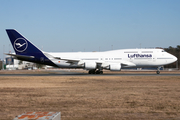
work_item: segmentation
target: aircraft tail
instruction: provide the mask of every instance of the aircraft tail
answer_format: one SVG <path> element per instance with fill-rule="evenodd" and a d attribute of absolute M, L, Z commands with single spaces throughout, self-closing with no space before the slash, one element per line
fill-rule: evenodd
<path fill-rule="evenodd" d="M 15 30 L 13 29 L 6 29 L 6 31 L 8 35 L 10 40 L 15 52 L 17 52 L 15 53 L 19 55 L 34 56 L 34 54 L 41 53 L 42 53 L 40 49 L 39 49 L 24 37 L 19 33 Z"/>
<path fill-rule="evenodd" d="M 12 56 L 20 60 L 22 60 L 32 62 L 48 65 L 57 67 L 57 65 L 55 64 L 45 55 L 43 51 L 42 51 L 34 45 L 19 33 L 16 30 L 12 29 L 6 29 L 6 31 L 8 35 L 13 47 L 15 52 L 17 53 L 15 54 L 6 54 Z"/>

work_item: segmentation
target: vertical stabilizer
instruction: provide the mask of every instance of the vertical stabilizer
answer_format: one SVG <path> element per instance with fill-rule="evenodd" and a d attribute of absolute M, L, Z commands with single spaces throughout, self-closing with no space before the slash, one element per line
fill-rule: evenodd
<path fill-rule="evenodd" d="M 25 55 L 30 56 L 28 55 L 33 55 L 38 53 L 42 53 L 40 49 L 39 49 L 35 46 L 29 41 L 19 33 L 15 30 L 13 29 L 6 29 L 6 31 L 8 35 L 13 47 L 15 52 L 17 53 L 15 54 Z"/>

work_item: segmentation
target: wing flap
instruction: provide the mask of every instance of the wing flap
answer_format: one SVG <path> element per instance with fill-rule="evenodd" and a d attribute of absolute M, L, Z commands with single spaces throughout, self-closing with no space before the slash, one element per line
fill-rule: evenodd
<path fill-rule="evenodd" d="M 128 61 L 122 60 L 118 62 L 108 62 L 96 61 L 96 63 L 103 67 L 107 67 L 112 63 L 118 63 L 122 65 L 123 66 L 133 67 L 137 65 L 133 63 Z"/>
<path fill-rule="evenodd" d="M 121 63 L 121 65 L 126 66 L 132 67 L 137 65 L 131 62 L 122 60 Z"/>
<path fill-rule="evenodd" d="M 48 53 L 46 53 L 44 52 L 43 54 L 50 59 L 64 60 L 68 62 L 67 63 L 79 62 L 81 60 L 79 59 L 73 59 L 65 58 L 57 57 L 53 56 Z"/>

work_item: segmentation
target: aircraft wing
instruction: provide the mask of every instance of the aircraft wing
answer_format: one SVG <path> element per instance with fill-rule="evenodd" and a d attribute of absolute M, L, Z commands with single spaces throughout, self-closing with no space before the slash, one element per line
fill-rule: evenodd
<path fill-rule="evenodd" d="M 107 66 L 111 64 L 112 63 L 119 63 L 123 66 L 133 66 L 131 67 L 136 66 L 134 63 L 128 61 L 122 60 L 121 61 L 115 62 L 108 62 L 96 61 L 97 64 L 102 64 L 102 66 Z"/>
<path fill-rule="evenodd" d="M 132 67 L 137 65 L 133 63 L 128 61 L 122 60 L 121 61 L 121 65 L 126 66 L 131 66 Z"/>
<path fill-rule="evenodd" d="M 68 61 L 65 63 L 73 63 L 71 64 L 77 63 L 81 60 L 79 59 L 60 59 L 58 60 L 63 60 Z"/>
<path fill-rule="evenodd" d="M 86 62 L 88 62 L 86 60 L 76 59 L 70 58 L 66 58 L 56 57 L 51 55 L 47 53 L 43 53 L 49 58 L 54 59 L 68 61 L 65 63 L 68 63 L 82 65 Z M 119 63 L 123 66 L 137 66 L 133 63 L 128 61 L 122 60 L 117 62 Z M 110 61 L 106 62 L 99 60 L 98 60 L 94 62 L 98 63 L 97 64 L 103 67 L 108 66 L 112 63 L 115 63 L 113 62 L 108 62 Z"/>
<path fill-rule="evenodd" d="M 81 60 L 79 59 L 70 59 L 66 58 L 68 59 L 64 58 L 65 59 L 58 57 L 53 57 L 54 59 L 63 60 L 70 62 L 79 62 Z"/>
<path fill-rule="evenodd" d="M 81 60 L 79 59 L 74 59 L 64 58 L 53 56 L 48 53 L 44 52 L 43 54 L 50 59 L 63 60 L 68 62 L 65 63 L 69 63 L 74 64 L 79 62 Z"/>

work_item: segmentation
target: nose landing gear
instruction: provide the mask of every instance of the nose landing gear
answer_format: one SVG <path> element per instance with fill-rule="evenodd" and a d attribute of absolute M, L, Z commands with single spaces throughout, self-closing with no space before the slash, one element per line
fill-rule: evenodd
<path fill-rule="evenodd" d="M 158 67 L 156 73 L 159 74 L 160 74 L 160 68 L 162 67 Z"/>
<path fill-rule="evenodd" d="M 158 70 L 155 72 L 158 74 L 160 74 L 160 71 Z"/>

